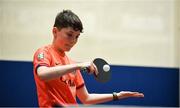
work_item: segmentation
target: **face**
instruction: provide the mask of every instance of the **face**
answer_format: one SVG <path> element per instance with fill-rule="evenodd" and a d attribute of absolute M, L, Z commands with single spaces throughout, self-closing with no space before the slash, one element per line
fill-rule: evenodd
<path fill-rule="evenodd" d="M 54 27 L 53 29 L 54 41 L 53 43 L 59 50 L 64 52 L 65 51 L 70 51 L 71 48 L 77 43 L 80 33 L 80 31 L 76 31 L 72 28 L 71 27 L 63 28 L 59 30 L 58 28 Z"/>

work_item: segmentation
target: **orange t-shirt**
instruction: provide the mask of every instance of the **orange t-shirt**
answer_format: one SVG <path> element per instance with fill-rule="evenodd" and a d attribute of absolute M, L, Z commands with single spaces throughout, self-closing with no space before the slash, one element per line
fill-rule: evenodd
<path fill-rule="evenodd" d="M 34 77 L 36 84 L 37 89 L 38 101 L 40 107 L 44 107 L 61 106 L 75 105 L 77 104 L 76 99 L 76 89 L 80 88 L 80 87 L 84 86 L 84 81 L 80 72 L 80 70 L 77 70 L 64 75 L 58 78 L 47 81 L 44 81 L 39 78 L 37 74 L 37 68 L 40 66 L 54 67 L 54 66 L 71 64 L 74 63 L 72 60 L 67 57 L 65 53 L 63 54 L 57 51 L 52 45 L 49 45 L 38 49 L 35 54 L 34 57 L 33 63 L 34 67 Z"/>

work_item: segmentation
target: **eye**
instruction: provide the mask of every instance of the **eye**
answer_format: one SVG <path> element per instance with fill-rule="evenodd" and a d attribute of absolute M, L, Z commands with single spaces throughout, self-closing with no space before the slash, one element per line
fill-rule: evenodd
<path fill-rule="evenodd" d="M 79 36 L 80 35 L 76 36 L 76 39 L 80 38 L 79 37 Z"/>
<path fill-rule="evenodd" d="M 71 36 L 73 35 L 68 33 L 67 35 L 69 38 L 73 37 Z"/>

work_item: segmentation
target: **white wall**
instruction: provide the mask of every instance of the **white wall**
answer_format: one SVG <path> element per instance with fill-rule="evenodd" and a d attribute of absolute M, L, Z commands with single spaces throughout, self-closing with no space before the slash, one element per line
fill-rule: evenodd
<path fill-rule="evenodd" d="M 177 53 L 175 54 L 179 55 L 177 57 L 179 66 L 180 68 L 180 55 L 179 57 L 180 53 L 180 0 L 176 0 L 176 9 L 175 7 L 176 11 L 176 20 L 175 18 L 176 22 L 175 27 L 176 25 L 175 29 L 176 27 L 175 31 L 176 29 L 175 34 L 176 39 L 177 47 L 176 45 Z M 179 75 L 180 75 L 180 74 L 179 73 Z M 180 80 L 179 79 L 179 81 L 180 81 Z M 180 83 L 179 82 L 179 84 L 180 84 Z"/>
<path fill-rule="evenodd" d="M 109 63 L 113 64 L 130 65 L 151 66 L 174 67 L 178 67 L 178 40 L 179 34 L 177 14 L 177 8 L 178 6 L 174 0 L 43 0 L 0 0 L 0 47 L 1 45 L 0 59 L 11 60 L 23 60 L 32 61 L 33 54 L 36 49 L 44 45 L 51 43 L 52 39 L 51 29 L 53 25 L 56 14 L 64 9 L 70 9 L 80 17 L 84 25 L 84 33 L 80 37 L 79 42 L 68 55 L 74 59 L 80 61 L 87 61 L 97 57 L 105 58 Z"/>

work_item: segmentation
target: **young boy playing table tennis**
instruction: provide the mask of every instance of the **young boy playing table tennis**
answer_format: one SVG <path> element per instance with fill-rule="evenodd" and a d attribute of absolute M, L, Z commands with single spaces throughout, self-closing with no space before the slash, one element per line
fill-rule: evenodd
<path fill-rule="evenodd" d="M 52 30 L 53 36 L 53 40 L 52 44 L 42 47 L 37 50 L 34 55 L 33 66 L 34 64 L 34 76 L 36 84 L 37 89 L 38 101 L 40 107 L 66 106 L 73 105 L 77 105 L 76 99 L 76 95 L 78 97 L 83 104 L 96 104 L 130 97 L 145 97 L 142 93 L 126 91 L 123 91 L 115 93 L 115 92 L 108 94 L 99 94 L 89 93 L 87 89 L 82 76 L 80 72 L 80 69 L 84 68 L 88 68 L 89 72 L 92 73 L 98 74 L 94 64 L 91 62 L 87 62 L 77 63 L 72 60 L 68 57 L 67 56 L 65 52 L 70 51 L 73 46 L 77 43 L 79 37 L 82 32 L 83 28 L 81 21 L 76 14 L 69 10 L 65 10 L 57 14 L 55 21 L 54 26 Z"/>

